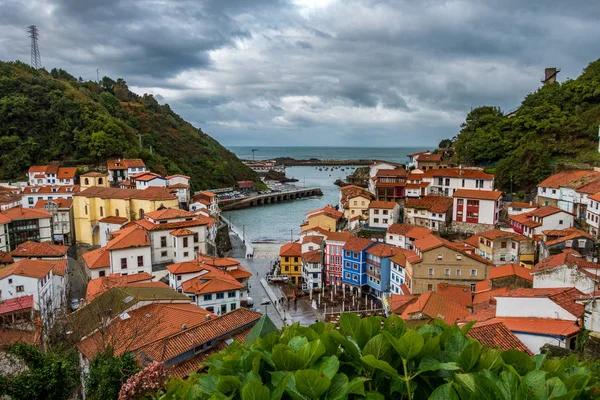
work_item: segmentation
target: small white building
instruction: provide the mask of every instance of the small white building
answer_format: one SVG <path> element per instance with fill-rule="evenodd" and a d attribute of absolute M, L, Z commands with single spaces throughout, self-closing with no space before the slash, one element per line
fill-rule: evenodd
<path fill-rule="evenodd" d="M 323 285 L 322 267 L 323 255 L 320 249 L 315 249 L 302 254 L 302 277 L 304 282 L 306 283 L 309 290 L 314 289 L 321 289 Z"/>
<path fill-rule="evenodd" d="M 34 208 L 39 200 L 50 200 L 65 199 L 72 200 L 74 195 L 80 192 L 80 185 L 68 185 L 64 184 L 62 185 L 34 186 L 24 188 L 22 195 L 22 202 L 23 208 Z"/>
<path fill-rule="evenodd" d="M 537 208 L 537 205 L 533 204 L 534 203 L 516 202 L 511 202 L 507 204 L 506 203 L 508 217 L 509 216 L 511 216 L 525 213 L 533 211 Z"/>
<path fill-rule="evenodd" d="M 112 160 L 107 160 L 107 168 L 110 182 L 114 184 L 127 180 L 133 175 L 138 173 L 147 171 L 145 163 L 140 159 L 114 159 Z"/>
<path fill-rule="evenodd" d="M 187 208 L 187 206 L 190 202 L 191 195 L 190 184 L 190 177 L 180 174 L 174 174 L 176 175 L 167 176 L 167 187 L 170 189 L 175 190 L 175 194 L 177 195 L 180 204 L 183 208 Z"/>
<path fill-rule="evenodd" d="M 60 198 L 55 200 L 39 200 L 34 207 L 37 209 L 42 209 L 47 211 L 52 215 L 51 222 L 52 224 L 53 242 L 63 244 L 69 246 L 75 244 L 76 240 L 75 235 L 73 208 L 73 200 Z"/>
<path fill-rule="evenodd" d="M 123 217 L 109 216 L 103 218 L 98 221 L 100 236 L 100 244 L 102 247 L 106 246 L 110 239 L 113 232 L 120 230 L 123 226 L 129 222 L 127 218 Z"/>
<path fill-rule="evenodd" d="M 132 187 L 135 183 L 135 189 L 144 190 L 150 187 L 167 187 L 167 179 L 157 174 L 150 172 L 141 172 L 130 176 L 130 184 Z"/>
<path fill-rule="evenodd" d="M 11 221 L 8 217 L 0 213 L 0 251 L 9 252 L 11 248 L 10 243 L 10 237 L 8 233 L 8 228 Z"/>
<path fill-rule="evenodd" d="M 10 238 L 10 248 L 14 249 L 21 243 L 28 241 L 40 241 L 38 242 L 52 241 L 52 225 L 51 223 L 52 215 L 48 212 L 42 209 L 34 209 L 18 207 L 5 210 L 0 212 L 5 218 L 1 219 L 5 221 L 4 225 L 8 227 L 8 235 Z M 6 222 L 7 219 L 11 221 Z"/>
<path fill-rule="evenodd" d="M 588 225 L 588 232 L 596 238 L 600 238 L 600 193 L 589 196 L 589 204 L 587 208 L 585 218 Z"/>
<path fill-rule="evenodd" d="M 460 189 L 483 190 L 491 191 L 494 187 L 494 175 L 486 173 L 481 168 L 464 168 L 461 167 L 457 168 L 430 169 L 424 172 L 422 181 L 431 183 L 427 188 L 427 195 L 453 196 L 454 192 Z"/>
<path fill-rule="evenodd" d="M 408 224 L 393 223 L 388 229 L 387 228 L 385 242 L 397 247 L 408 250 L 414 250 L 414 241 L 428 236 L 433 232 L 429 229 Z"/>
<path fill-rule="evenodd" d="M 406 284 L 408 277 L 405 270 L 407 261 L 411 262 L 415 262 L 419 260 L 419 255 L 413 250 L 406 250 L 401 253 L 395 255 L 390 258 L 390 290 L 391 294 L 410 294 L 408 293 L 404 293 L 402 286 Z"/>
<path fill-rule="evenodd" d="M 408 159 L 407 168 L 417 168 L 418 162 L 418 157 L 421 155 L 428 155 L 432 153 L 428 150 L 425 150 L 427 151 L 423 151 L 414 153 L 408 155 Z"/>
<path fill-rule="evenodd" d="M 533 288 L 555 288 L 574 287 L 583 293 L 590 294 L 600 289 L 600 264 L 588 261 L 583 258 L 576 251 L 566 250 L 561 253 L 545 258 L 535 265 L 532 271 L 533 283 Z"/>
<path fill-rule="evenodd" d="M 219 215 L 220 212 L 218 204 L 218 199 L 217 195 L 211 192 L 207 191 L 203 191 L 194 195 L 192 199 L 189 207 L 190 211 L 196 211 L 200 209 L 205 209 L 209 211 L 210 215 L 215 216 Z"/>
<path fill-rule="evenodd" d="M 389 201 L 371 201 L 369 205 L 369 227 L 371 228 L 388 229 L 390 226 L 398 221 L 400 207 L 398 203 Z"/>
<path fill-rule="evenodd" d="M 62 167 L 57 163 L 52 163 L 42 166 L 30 166 L 28 173 L 28 181 L 30 186 L 62 185 L 74 185 L 77 168 L 75 167 Z"/>
<path fill-rule="evenodd" d="M 479 224 L 492 226 L 498 223 L 501 206 L 501 202 L 502 192 L 490 190 L 489 191 L 465 189 L 457 189 L 453 195 L 453 221 L 474 224 Z"/>
<path fill-rule="evenodd" d="M 559 230 L 571 227 L 573 226 L 574 216 L 570 213 L 553 206 L 543 206 L 531 212 L 510 216 L 510 225 L 514 232 L 521 234 L 533 239 L 533 235 L 539 235 L 546 230 Z"/>
<path fill-rule="evenodd" d="M 394 169 L 398 166 L 395 164 L 384 162 L 377 162 L 370 165 L 369 168 L 369 172 L 368 191 L 375 195 L 376 191 L 375 185 L 376 181 L 372 178 L 375 178 L 379 170 L 390 170 Z"/>
<path fill-rule="evenodd" d="M 87 275 L 89 280 L 97 279 L 98 278 L 107 277 L 110 275 L 111 263 L 110 252 L 104 247 L 100 247 L 100 248 L 89 251 L 83 254 L 82 256 L 85 266 Z"/>
<path fill-rule="evenodd" d="M 150 274 L 152 273 L 152 266 L 151 245 L 149 237 L 146 231 L 141 227 L 137 225 L 133 225 L 112 233 L 113 239 L 108 242 L 105 249 L 109 251 L 110 269 L 110 274 L 128 275 L 143 272 Z"/>
<path fill-rule="evenodd" d="M 422 198 L 410 198 L 405 201 L 404 214 L 404 221 L 409 224 L 427 228 L 433 231 L 444 231 L 452 218 L 452 210 L 453 202 L 452 198 L 441 196 L 426 196 Z"/>

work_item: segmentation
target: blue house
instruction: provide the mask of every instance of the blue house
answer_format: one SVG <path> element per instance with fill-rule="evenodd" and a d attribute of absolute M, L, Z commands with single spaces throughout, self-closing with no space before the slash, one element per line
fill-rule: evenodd
<path fill-rule="evenodd" d="M 356 288 L 360 291 L 367 282 L 367 278 L 366 274 L 367 266 L 366 262 L 367 258 L 366 250 L 377 243 L 365 238 L 350 237 L 343 248 L 343 255 L 342 259 L 343 263 L 342 276 L 342 281 L 345 286 L 349 286 L 351 289 Z"/>
<path fill-rule="evenodd" d="M 383 297 L 383 294 L 392 292 L 390 279 L 391 269 L 391 263 L 390 258 L 403 252 L 403 249 L 388 244 L 378 243 L 366 250 L 366 284 L 368 287 L 369 293 L 377 297 Z"/>

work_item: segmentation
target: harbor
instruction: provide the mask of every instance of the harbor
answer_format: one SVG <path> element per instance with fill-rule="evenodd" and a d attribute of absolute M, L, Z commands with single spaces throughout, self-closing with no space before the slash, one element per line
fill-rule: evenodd
<path fill-rule="evenodd" d="M 271 191 L 271 193 L 263 194 L 254 194 L 247 197 L 221 200 L 219 204 L 221 210 L 226 211 L 246 208 L 288 201 L 317 196 L 324 196 L 320 187 L 312 187 L 310 188 L 302 188 L 288 189 L 280 191 Z"/>

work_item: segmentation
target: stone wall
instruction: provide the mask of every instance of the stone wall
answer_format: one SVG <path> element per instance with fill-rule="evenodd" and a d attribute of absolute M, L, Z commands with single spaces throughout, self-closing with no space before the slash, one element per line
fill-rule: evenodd
<path fill-rule="evenodd" d="M 510 289 L 523 288 L 533 288 L 533 282 L 521 278 L 516 276 L 509 276 L 492 280 L 492 289 L 504 287 L 509 287 Z"/>
<path fill-rule="evenodd" d="M 583 355 L 585 359 L 589 359 L 594 360 L 600 359 L 600 332 L 590 332 L 586 342 Z"/>
<path fill-rule="evenodd" d="M 494 225 L 479 224 L 453 221 L 447 228 L 447 232 L 452 233 L 461 234 L 465 234 L 470 236 L 484 232 L 494 228 Z"/>

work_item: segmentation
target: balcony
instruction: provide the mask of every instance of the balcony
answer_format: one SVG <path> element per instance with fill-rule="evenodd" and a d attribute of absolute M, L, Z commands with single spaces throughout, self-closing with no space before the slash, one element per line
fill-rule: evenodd
<path fill-rule="evenodd" d="M 368 269 L 367 268 L 366 274 L 371 277 L 375 278 L 379 280 L 381 280 L 381 275 L 379 271 L 377 270 L 372 271 Z"/>
<path fill-rule="evenodd" d="M 369 265 L 380 268 L 381 267 L 381 263 L 377 261 L 367 258 L 366 263 Z"/>

